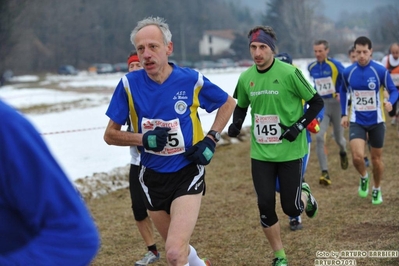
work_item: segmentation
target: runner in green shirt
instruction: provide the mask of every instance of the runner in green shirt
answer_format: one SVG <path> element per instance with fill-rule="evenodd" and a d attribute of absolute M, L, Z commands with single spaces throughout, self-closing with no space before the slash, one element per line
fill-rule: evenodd
<path fill-rule="evenodd" d="M 258 26 L 250 30 L 248 35 L 250 52 L 255 64 L 240 75 L 234 94 L 237 104 L 233 116 L 233 123 L 229 126 L 228 133 L 230 137 L 235 137 L 239 134 L 248 109 L 251 108 L 251 159 L 252 177 L 258 200 L 261 226 L 274 252 L 275 258 L 272 264 L 278 266 L 288 265 L 280 234 L 280 227 L 275 209 L 276 178 L 279 177 L 280 183 L 280 198 L 283 211 L 289 216 L 299 216 L 304 210 L 309 217 L 314 217 L 317 212 L 317 203 L 311 192 L 307 183 L 302 183 L 302 170 L 303 157 L 307 152 L 307 145 L 306 132 L 303 131 L 316 116 L 323 107 L 323 101 L 299 69 L 274 58 L 276 36 L 274 30 L 268 26 Z M 303 100 L 309 104 L 309 109 L 304 113 Z"/>

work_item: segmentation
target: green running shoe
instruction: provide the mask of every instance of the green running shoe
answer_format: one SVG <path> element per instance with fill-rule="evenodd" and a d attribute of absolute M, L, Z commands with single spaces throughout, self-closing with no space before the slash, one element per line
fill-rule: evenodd
<path fill-rule="evenodd" d="M 381 204 L 383 202 L 381 190 L 373 189 L 372 192 L 372 204 L 375 205 Z"/>
<path fill-rule="evenodd" d="M 310 218 L 313 218 L 317 213 L 318 209 L 318 205 L 316 200 L 311 193 L 311 191 L 309 186 L 307 183 L 303 182 L 302 185 L 302 191 L 304 191 L 307 196 L 307 204 L 305 210 L 306 215 Z"/>
<path fill-rule="evenodd" d="M 358 193 L 360 197 L 364 198 L 367 197 L 369 191 L 368 186 L 369 188 L 369 177 L 365 178 L 360 178 L 360 184 L 358 189 Z"/>
<path fill-rule="evenodd" d="M 286 258 L 275 258 L 272 263 L 272 266 L 288 266 L 288 262 Z"/>

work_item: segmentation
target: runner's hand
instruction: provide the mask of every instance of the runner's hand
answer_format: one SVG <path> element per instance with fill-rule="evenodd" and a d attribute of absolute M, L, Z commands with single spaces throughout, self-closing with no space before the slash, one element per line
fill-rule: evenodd
<path fill-rule="evenodd" d="M 293 124 L 292 126 L 288 127 L 280 123 L 279 122 L 280 127 L 285 130 L 278 139 L 281 140 L 284 138 L 291 142 L 293 142 L 297 137 L 303 128 L 303 125 L 301 130 L 300 126 L 303 124 L 297 123 Z"/>
<path fill-rule="evenodd" d="M 184 155 L 188 160 L 192 161 L 197 164 L 204 165 L 205 165 L 209 164 L 213 156 L 215 149 L 216 144 L 211 138 L 207 137 L 204 138 L 204 139 L 191 147 L 184 153 Z"/>
<path fill-rule="evenodd" d="M 238 120 L 230 125 L 228 129 L 228 136 L 231 137 L 237 137 L 240 133 L 240 132 L 242 125 L 242 119 L 238 119 Z"/>
<path fill-rule="evenodd" d="M 143 136 L 142 141 L 143 145 L 146 150 L 151 150 L 157 152 L 159 152 L 163 150 L 167 143 L 168 135 L 167 131 L 168 132 L 172 128 L 166 127 L 157 127 L 153 130 L 147 131 Z"/>

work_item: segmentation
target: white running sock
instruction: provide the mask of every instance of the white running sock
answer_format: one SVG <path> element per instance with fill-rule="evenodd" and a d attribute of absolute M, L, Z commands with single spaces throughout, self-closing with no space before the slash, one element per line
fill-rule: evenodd
<path fill-rule="evenodd" d="M 195 248 L 190 245 L 190 252 L 188 257 L 188 261 L 190 266 L 202 266 L 206 265 L 204 261 L 198 257 L 197 253 L 195 249 Z"/>

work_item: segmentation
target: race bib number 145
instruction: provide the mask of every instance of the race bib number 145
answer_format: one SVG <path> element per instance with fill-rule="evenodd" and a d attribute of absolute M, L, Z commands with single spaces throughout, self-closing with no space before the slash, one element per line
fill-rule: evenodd
<path fill-rule="evenodd" d="M 280 143 L 282 142 L 279 138 L 281 134 L 281 129 L 279 125 L 280 120 L 278 116 L 276 115 L 263 115 L 255 114 L 254 119 L 254 134 L 256 138 L 256 141 L 261 144 L 275 144 Z"/>

